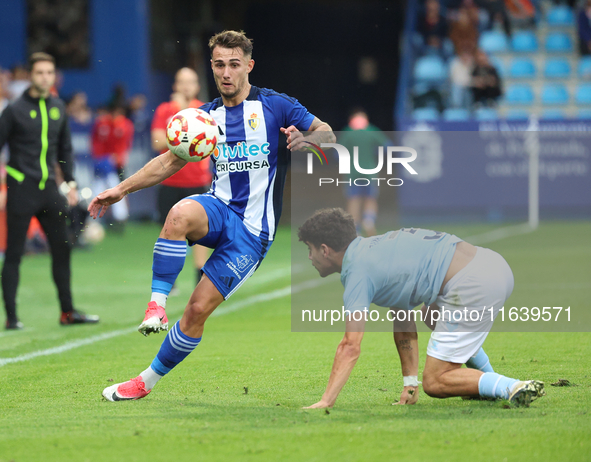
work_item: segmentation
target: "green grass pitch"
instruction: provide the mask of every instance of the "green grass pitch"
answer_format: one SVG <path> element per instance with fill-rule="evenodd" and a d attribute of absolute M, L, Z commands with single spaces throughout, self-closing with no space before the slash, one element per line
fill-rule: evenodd
<path fill-rule="evenodd" d="M 391 406 L 401 391 L 400 367 L 390 333 L 366 333 L 361 356 L 334 409 L 307 411 L 300 408 L 318 401 L 324 390 L 340 333 L 290 333 L 290 287 L 290 230 L 282 228 L 260 271 L 210 318 L 200 347 L 160 383 L 147 398 L 134 402 L 109 403 L 100 396 L 107 385 L 132 378 L 149 365 L 164 337 L 156 334 L 146 338 L 131 330 L 140 323 L 149 294 L 152 248 L 159 230 L 154 226 L 130 225 L 123 237 L 110 235 L 91 251 L 76 251 L 73 260 L 73 283 L 75 302 L 80 309 L 102 316 L 99 326 L 58 326 L 58 307 L 47 256 L 27 257 L 22 264 L 18 312 L 27 329 L 20 332 L 0 332 L 0 461 L 138 461 L 231 460 L 356 461 L 379 460 L 591 461 L 591 333 L 491 333 L 484 346 L 496 371 L 509 376 L 541 379 L 547 383 L 547 395 L 527 408 L 506 408 L 502 403 L 431 399 L 422 392 L 417 406 Z M 545 294 L 554 302 L 567 298 L 570 304 L 588 308 L 591 270 L 590 222 L 552 222 L 542 224 L 536 233 L 508 238 L 487 245 L 505 256 L 517 277 L 511 303 L 526 306 L 531 297 Z M 194 277 L 188 261 L 178 283 L 182 294 L 169 300 L 168 310 L 171 323 L 180 317 Z M 492 227 L 438 227 L 464 237 Z M 421 365 L 424 361 L 428 335 L 420 332 Z M 577 386 L 557 388 L 548 384 L 564 378 Z M 21 362 L 7 363 L 3 360 L 26 355 Z"/>

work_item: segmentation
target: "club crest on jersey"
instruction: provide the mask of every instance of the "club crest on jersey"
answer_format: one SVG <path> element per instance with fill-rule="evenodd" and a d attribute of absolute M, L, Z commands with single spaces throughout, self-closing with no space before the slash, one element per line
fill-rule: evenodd
<path fill-rule="evenodd" d="M 254 131 L 256 131 L 259 126 L 260 120 L 258 117 L 259 116 L 255 113 L 253 113 L 248 120 L 248 124 L 250 128 Z"/>

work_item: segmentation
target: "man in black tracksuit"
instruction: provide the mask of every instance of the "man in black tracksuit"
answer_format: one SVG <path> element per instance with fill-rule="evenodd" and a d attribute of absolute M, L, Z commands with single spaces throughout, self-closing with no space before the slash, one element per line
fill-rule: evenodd
<path fill-rule="evenodd" d="M 31 86 L 23 95 L 5 109 L 0 117 L 0 148 L 8 141 L 10 158 L 6 167 L 7 197 L 0 197 L 0 207 L 6 205 L 8 236 L 2 276 L 3 298 L 7 316 L 6 329 L 19 329 L 23 327 L 16 315 L 16 296 L 19 279 L 19 268 L 24 249 L 27 231 L 32 217 L 37 217 L 46 234 L 51 250 L 53 279 L 57 287 L 62 312 L 60 323 L 65 325 L 98 321 L 98 317 L 82 313 L 73 308 L 70 284 L 70 244 L 68 240 L 66 222 L 67 202 L 73 205 L 77 202 L 77 190 L 72 173 L 73 165 L 70 133 L 63 101 L 49 94 L 55 82 L 55 62 L 52 56 L 44 53 L 35 53 L 30 57 Z M 69 190 L 67 200 L 58 190 L 55 167 L 58 163 Z"/>

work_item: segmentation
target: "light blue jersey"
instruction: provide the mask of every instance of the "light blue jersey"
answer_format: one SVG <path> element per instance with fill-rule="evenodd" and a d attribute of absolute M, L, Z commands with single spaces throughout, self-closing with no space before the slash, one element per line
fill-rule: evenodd
<path fill-rule="evenodd" d="M 344 287 L 344 308 L 350 312 L 368 309 L 371 303 L 384 307 L 395 307 L 401 309 L 412 309 L 421 303 L 432 304 L 437 297 L 455 251 L 456 243 L 462 241 L 457 236 L 435 231 L 413 228 L 404 228 L 400 230 L 369 238 L 358 237 L 350 244 L 345 253 L 342 266 L 341 281 Z"/>

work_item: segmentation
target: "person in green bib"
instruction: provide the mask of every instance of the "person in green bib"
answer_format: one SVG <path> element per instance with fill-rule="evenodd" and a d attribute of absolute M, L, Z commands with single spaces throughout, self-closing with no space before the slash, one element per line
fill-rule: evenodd
<path fill-rule="evenodd" d="M 351 111 L 348 125 L 338 134 L 338 143 L 347 148 L 351 157 L 351 168 L 347 180 L 349 184 L 346 190 L 347 204 L 347 210 L 352 216 L 359 234 L 363 233 L 368 237 L 376 234 L 375 224 L 378 211 L 378 199 L 379 191 L 378 182 L 371 179 L 376 178 L 376 174 L 366 174 L 358 172 L 354 164 L 354 148 L 357 147 L 358 157 L 358 165 L 363 169 L 375 169 L 378 165 L 378 159 L 379 147 L 391 146 L 392 142 L 380 129 L 369 122 L 368 116 L 363 108 L 356 108 Z"/>
<path fill-rule="evenodd" d="M 76 204 L 78 199 L 77 187 L 74 179 L 71 140 L 64 102 L 51 94 L 56 78 L 54 57 L 38 51 L 30 56 L 29 63 L 31 85 L 20 97 L 4 109 L 0 117 L 0 149 L 8 142 L 10 155 L 1 181 L 6 183 L 7 193 L 0 193 L 0 208 L 6 208 L 7 224 L 7 246 L 2 273 L 2 283 L 3 299 L 6 312 L 6 329 L 20 329 L 24 326 L 18 319 L 16 309 L 16 297 L 19 280 L 19 267 L 24 250 L 27 230 L 32 216 L 37 217 L 47 237 L 51 252 L 53 278 L 57 288 L 61 310 L 60 324 L 98 323 L 98 316 L 84 314 L 73 307 L 71 291 L 70 246 L 66 225 L 67 208 Z M 67 193 L 67 199 L 60 192 L 55 178 L 61 176 L 56 170 L 58 165 L 65 184 L 59 186 Z"/>

